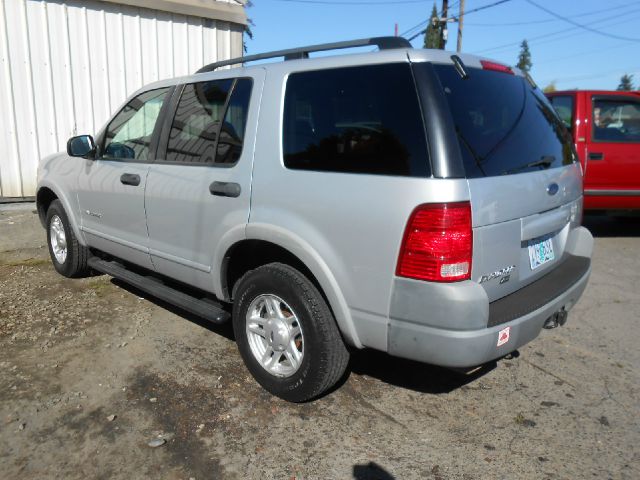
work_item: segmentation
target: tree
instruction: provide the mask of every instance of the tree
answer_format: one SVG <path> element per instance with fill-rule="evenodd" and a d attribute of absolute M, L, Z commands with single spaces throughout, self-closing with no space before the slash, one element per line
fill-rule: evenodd
<path fill-rule="evenodd" d="M 521 42 L 520 48 L 520 52 L 518 56 L 518 61 L 516 66 L 524 72 L 528 73 L 531 69 L 532 65 L 531 56 L 527 40 L 526 39 Z"/>
<path fill-rule="evenodd" d="M 253 40 L 254 36 L 251 27 L 256 25 L 252 21 L 249 17 L 247 20 L 247 24 L 244 29 L 244 33 L 249 40 Z M 243 37 L 243 52 L 246 54 L 248 50 L 247 44 L 247 40 Z"/>
<path fill-rule="evenodd" d="M 255 25 L 251 18 L 247 18 L 247 24 L 244 28 L 243 35 L 243 52 L 247 54 L 247 41 L 245 37 L 245 33 L 247 38 L 253 41 L 253 32 L 251 27 Z M 246 0 L 248 1 L 244 5 L 246 9 L 254 6 L 251 0 Z"/>
<path fill-rule="evenodd" d="M 441 32 L 442 28 L 439 19 L 437 9 L 435 3 L 434 3 L 429 23 L 425 33 L 424 42 L 424 48 L 435 49 L 440 49 L 440 44 Z"/>
<path fill-rule="evenodd" d="M 629 91 L 633 90 L 633 85 L 632 83 L 633 75 L 628 74 L 624 74 L 621 78 L 619 84 L 617 88 L 618 91 Z"/>
<path fill-rule="evenodd" d="M 543 92 L 546 93 L 551 93 L 556 91 L 557 90 L 555 81 L 551 81 L 548 85 L 544 87 Z"/>

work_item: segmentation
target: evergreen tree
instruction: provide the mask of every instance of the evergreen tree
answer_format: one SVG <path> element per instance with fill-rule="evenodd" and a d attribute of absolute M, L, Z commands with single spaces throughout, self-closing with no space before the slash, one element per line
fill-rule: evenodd
<path fill-rule="evenodd" d="M 633 75 L 625 74 L 621 77 L 619 84 L 617 88 L 618 91 L 629 91 L 633 90 L 633 85 L 632 83 Z"/>
<path fill-rule="evenodd" d="M 520 52 L 518 56 L 518 61 L 516 66 L 524 72 L 528 73 L 531 69 L 532 65 L 531 56 L 527 40 L 526 39 L 522 41 L 520 48 Z"/>
<path fill-rule="evenodd" d="M 247 18 L 247 24 L 244 28 L 243 35 L 243 53 L 247 53 L 248 48 L 247 47 L 247 38 L 253 41 L 253 32 L 251 27 L 255 25 L 251 18 Z M 244 5 L 246 9 L 254 6 L 251 0 L 247 0 Z"/>
<path fill-rule="evenodd" d="M 425 33 L 424 40 L 424 48 L 433 49 L 440 49 L 440 40 L 442 27 L 438 19 L 438 14 L 437 9 L 435 3 L 434 3 L 429 23 Z"/>

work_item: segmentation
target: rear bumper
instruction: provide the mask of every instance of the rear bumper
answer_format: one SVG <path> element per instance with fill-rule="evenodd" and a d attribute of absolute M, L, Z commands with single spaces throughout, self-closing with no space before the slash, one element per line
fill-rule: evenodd
<path fill-rule="evenodd" d="M 476 366 L 501 357 L 517 349 L 538 336 L 546 320 L 557 311 L 562 309 L 569 310 L 581 296 L 587 284 L 591 269 L 589 269 L 579 281 L 566 291 L 542 307 L 528 314 L 498 326 L 469 331 L 445 330 L 391 319 L 388 337 L 388 352 L 393 355 L 432 364 L 450 367 L 467 367 Z M 498 347 L 499 333 L 509 327 L 509 341 Z"/>
<path fill-rule="evenodd" d="M 592 237 L 586 229 L 579 228 L 568 248 L 568 258 L 561 266 L 532 284 L 506 297 L 490 304 L 486 297 L 482 299 L 478 289 L 473 289 L 469 282 L 450 284 L 446 288 L 438 287 L 437 295 L 420 295 L 418 284 L 409 284 L 403 279 L 397 279 L 391 307 L 387 350 L 391 355 L 448 367 L 470 367 L 479 365 L 503 356 L 526 344 L 538 336 L 546 320 L 560 310 L 569 311 L 579 299 L 587 285 L 591 270 L 590 262 Z M 508 340 L 504 341 L 505 331 L 508 331 Z M 475 293 L 473 297 L 466 295 L 470 291 Z"/>

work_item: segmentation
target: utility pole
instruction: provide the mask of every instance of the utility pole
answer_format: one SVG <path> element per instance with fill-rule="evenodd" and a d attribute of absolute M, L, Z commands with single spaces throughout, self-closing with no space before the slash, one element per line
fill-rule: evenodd
<path fill-rule="evenodd" d="M 465 0 L 460 0 L 460 6 L 458 22 L 457 46 L 457 52 L 461 52 L 462 48 L 462 42 L 463 22 L 464 16 Z"/>
<path fill-rule="evenodd" d="M 441 23 L 440 48 L 444 51 L 447 38 L 447 29 L 448 7 L 448 0 L 442 0 L 442 19 L 445 19 Z"/>

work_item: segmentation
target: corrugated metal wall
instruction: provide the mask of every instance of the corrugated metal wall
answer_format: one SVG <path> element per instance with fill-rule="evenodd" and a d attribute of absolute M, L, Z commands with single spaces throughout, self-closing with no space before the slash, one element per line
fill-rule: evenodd
<path fill-rule="evenodd" d="M 160 79 L 192 73 L 204 64 L 218 60 L 242 55 L 242 25 L 96 1 L 0 0 L 0 197 L 19 197 L 35 195 L 37 165 L 40 158 L 66 148 L 67 139 L 76 134 L 95 133 L 130 94 L 145 84 Z"/>

